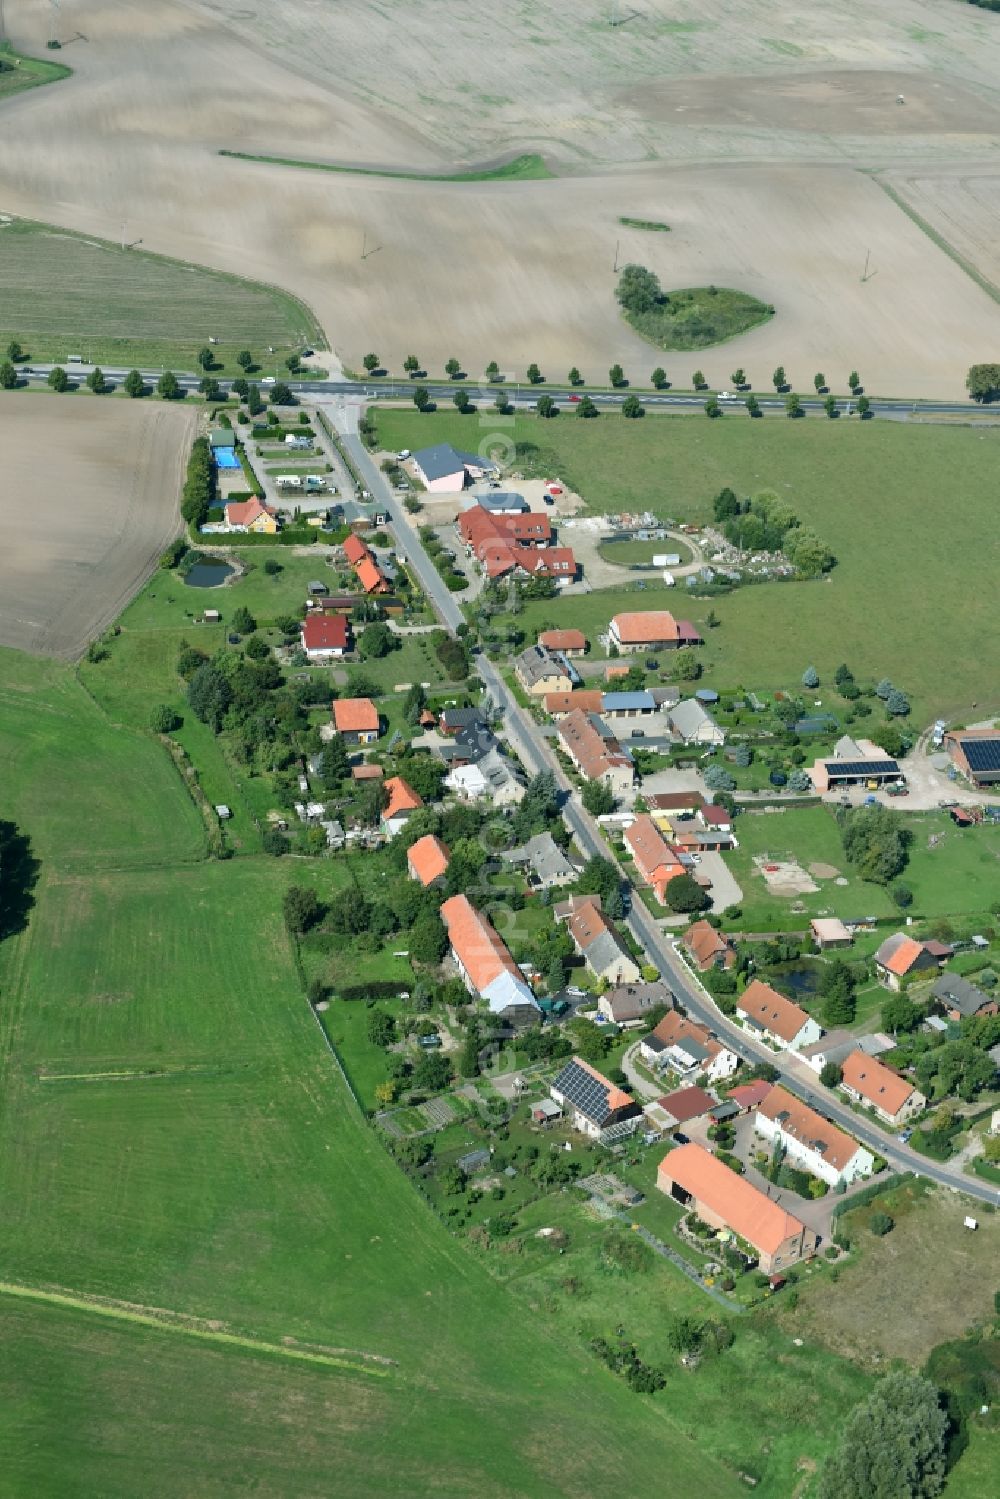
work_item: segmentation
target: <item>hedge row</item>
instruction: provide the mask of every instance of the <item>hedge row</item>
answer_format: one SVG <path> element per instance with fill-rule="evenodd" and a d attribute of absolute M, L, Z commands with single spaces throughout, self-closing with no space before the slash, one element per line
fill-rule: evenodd
<path fill-rule="evenodd" d="M 901 1173 L 893 1173 L 880 1177 L 865 1188 L 851 1197 L 842 1199 L 835 1204 L 832 1211 L 832 1218 L 836 1219 L 843 1213 L 868 1204 L 877 1198 L 905 1183 L 914 1179 L 914 1172 L 905 1172 Z"/>

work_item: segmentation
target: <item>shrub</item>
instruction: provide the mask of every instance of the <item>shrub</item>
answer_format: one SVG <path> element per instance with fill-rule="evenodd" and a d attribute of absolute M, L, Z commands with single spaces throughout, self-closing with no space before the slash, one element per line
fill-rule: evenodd
<path fill-rule="evenodd" d="M 888 1213 L 880 1210 L 873 1213 L 869 1221 L 869 1229 L 872 1234 L 879 1237 L 884 1236 L 890 1232 L 894 1226 L 894 1221 Z"/>
<path fill-rule="evenodd" d="M 152 710 L 150 717 L 150 727 L 156 734 L 168 734 L 180 726 L 182 722 L 181 716 L 170 705 L 160 705 Z"/>

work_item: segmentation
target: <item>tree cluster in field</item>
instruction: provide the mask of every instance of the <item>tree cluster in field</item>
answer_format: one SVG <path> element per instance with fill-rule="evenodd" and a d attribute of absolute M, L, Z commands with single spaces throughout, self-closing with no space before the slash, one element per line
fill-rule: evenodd
<path fill-rule="evenodd" d="M 856 872 L 863 880 L 888 886 L 906 867 L 913 835 L 904 825 L 899 815 L 887 807 L 871 805 L 859 807 L 838 809 L 837 817 L 845 856 Z"/>
<path fill-rule="evenodd" d="M 729 541 L 744 551 L 782 552 L 802 576 L 815 577 L 830 570 L 835 565 L 836 557 L 814 531 L 804 528 L 789 504 L 772 490 L 761 491 L 744 500 L 739 499 L 731 488 L 725 487 L 713 501 L 713 514 Z"/>
<path fill-rule="evenodd" d="M 208 437 L 200 436 L 194 440 L 188 462 L 181 503 L 182 517 L 196 530 L 204 523 L 213 500 L 215 479 Z"/>
<path fill-rule="evenodd" d="M 936 1386 L 922 1377 L 902 1371 L 886 1374 L 867 1397 L 855 1407 L 843 1423 L 838 1445 L 820 1474 L 819 1499 L 932 1499 L 943 1492 L 947 1471 L 947 1451 L 950 1423 Z"/>
<path fill-rule="evenodd" d="M 974 365 L 969 369 L 966 381 L 966 386 L 972 399 L 981 403 L 988 403 L 1000 398 L 1000 363 Z M 1000 0 L 989 8 L 1000 9 Z M 982 0 L 972 0 L 972 3 L 982 3 Z"/>

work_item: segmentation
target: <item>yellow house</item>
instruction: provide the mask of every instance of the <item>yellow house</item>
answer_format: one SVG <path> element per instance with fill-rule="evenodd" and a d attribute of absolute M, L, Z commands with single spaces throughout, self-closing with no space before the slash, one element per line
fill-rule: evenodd
<path fill-rule="evenodd" d="M 276 511 L 255 498 L 244 502 L 229 502 L 224 508 L 225 520 L 227 529 L 232 530 L 272 535 L 277 534 L 279 529 Z"/>

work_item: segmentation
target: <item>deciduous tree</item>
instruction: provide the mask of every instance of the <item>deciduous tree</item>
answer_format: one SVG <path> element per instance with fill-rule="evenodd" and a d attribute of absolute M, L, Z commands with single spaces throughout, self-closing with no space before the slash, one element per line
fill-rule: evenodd
<path fill-rule="evenodd" d="M 819 1483 L 819 1499 L 933 1499 L 943 1491 L 946 1474 L 946 1448 L 949 1422 L 933 1383 L 908 1372 L 894 1372 L 883 1377 L 869 1396 L 854 1408 L 843 1424 L 839 1446 L 825 1464 Z"/>

